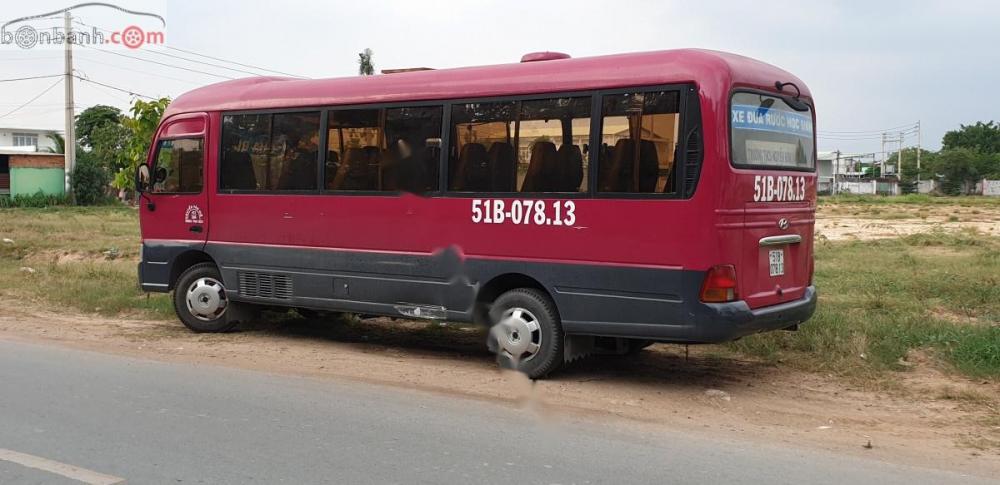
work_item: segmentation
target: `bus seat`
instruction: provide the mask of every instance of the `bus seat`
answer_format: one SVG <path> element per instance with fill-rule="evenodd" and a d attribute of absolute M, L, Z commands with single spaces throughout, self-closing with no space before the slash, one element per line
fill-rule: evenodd
<path fill-rule="evenodd" d="M 525 178 L 520 192 L 552 192 L 558 190 L 558 181 L 556 180 L 558 159 L 557 150 L 552 142 L 541 141 L 533 144 L 531 152 L 531 157 Z"/>
<path fill-rule="evenodd" d="M 367 172 L 369 171 L 368 162 L 365 152 L 361 149 L 357 148 L 349 148 L 346 151 L 341 164 L 338 166 L 336 174 L 327 188 L 337 190 L 363 190 L 373 188 L 366 181 L 368 177 Z"/>
<path fill-rule="evenodd" d="M 424 191 L 430 191 L 437 190 L 439 185 L 440 163 L 441 155 L 442 151 L 440 147 L 436 146 L 429 146 L 424 149 L 424 156 L 423 161 L 424 165 L 423 178 L 423 183 L 421 186 Z"/>
<path fill-rule="evenodd" d="M 516 192 L 515 156 L 513 147 L 509 143 L 495 142 L 490 146 L 489 153 L 489 158 L 491 166 L 491 170 L 492 190 L 500 192 Z"/>
<path fill-rule="evenodd" d="M 563 144 L 558 150 L 557 154 L 559 159 L 558 170 L 559 173 L 558 178 L 560 191 L 575 192 L 579 191 L 583 180 L 583 156 L 579 145 Z"/>
<path fill-rule="evenodd" d="M 611 154 L 611 163 L 601 163 L 599 189 L 605 192 L 651 192 L 655 191 L 658 174 L 658 157 L 655 144 L 648 140 L 640 140 L 639 165 L 640 179 L 638 188 L 633 188 L 634 147 L 635 143 L 633 139 L 620 139 L 616 144 Z"/>
<path fill-rule="evenodd" d="M 257 184 L 256 177 L 249 152 L 232 150 L 225 153 L 221 169 L 222 188 L 228 190 L 257 190 Z"/>
<path fill-rule="evenodd" d="M 488 154 L 484 145 L 477 143 L 468 143 L 462 146 L 458 162 L 458 166 L 456 172 L 456 179 L 459 185 L 455 189 L 466 191 L 485 191 L 489 190 L 489 183 L 490 171 Z"/>

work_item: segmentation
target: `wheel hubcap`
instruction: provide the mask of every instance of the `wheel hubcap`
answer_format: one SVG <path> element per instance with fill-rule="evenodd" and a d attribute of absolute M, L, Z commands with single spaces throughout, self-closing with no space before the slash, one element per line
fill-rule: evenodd
<path fill-rule="evenodd" d="M 185 298 L 189 312 L 196 318 L 203 321 L 211 321 L 220 318 L 225 312 L 228 305 L 228 301 L 223 285 L 216 279 L 208 277 L 198 279 L 191 284 L 187 290 Z"/>
<path fill-rule="evenodd" d="M 495 332 L 500 354 L 516 362 L 529 360 L 539 353 L 542 341 L 542 337 L 538 320 L 530 311 L 523 308 L 513 308 L 504 312 L 496 327 Z"/>

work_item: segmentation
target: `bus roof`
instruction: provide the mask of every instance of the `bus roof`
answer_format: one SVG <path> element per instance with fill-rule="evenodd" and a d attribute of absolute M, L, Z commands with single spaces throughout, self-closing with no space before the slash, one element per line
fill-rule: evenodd
<path fill-rule="evenodd" d="M 343 105 L 488 97 L 695 82 L 707 96 L 725 96 L 732 85 L 774 90 L 774 81 L 793 82 L 801 89 L 802 97 L 812 98 L 800 79 L 777 67 L 740 55 L 700 49 L 681 49 L 579 58 L 558 59 L 497 65 L 405 72 L 392 74 L 324 79 L 300 79 L 281 77 L 251 77 L 213 84 L 184 93 L 169 105 L 165 118 L 177 113 Z"/>

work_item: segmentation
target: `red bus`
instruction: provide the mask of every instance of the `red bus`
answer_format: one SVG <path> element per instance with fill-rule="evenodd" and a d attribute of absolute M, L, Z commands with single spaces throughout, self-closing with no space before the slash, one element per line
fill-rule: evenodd
<path fill-rule="evenodd" d="M 743 56 L 703 50 L 673 50 L 574 59 L 562 53 L 526 54 L 521 63 L 319 80 L 265 77 L 234 80 L 196 89 L 177 98 L 163 116 L 147 160 L 135 174 L 142 192 L 140 285 L 145 291 L 172 292 L 177 314 L 185 325 L 197 332 L 226 331 L 258 305 L 491 324 L 489 344 L 506 362 L 533 377 L 543 376 L 576 357 L 597 351 L 635 349 L 652 342 L 705 343 L 725 341 L 761 331 L 796 328 L 814 313 L 813 234 L 816 198 L 814 108 L 805 83 L 786 71 Z"/>

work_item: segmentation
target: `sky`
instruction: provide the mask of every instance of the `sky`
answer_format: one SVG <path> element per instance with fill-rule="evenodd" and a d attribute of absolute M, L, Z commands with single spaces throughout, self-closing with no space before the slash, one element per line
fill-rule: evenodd
<path fill-rule="evenodd" d="M 315 78 L 357 75 L 357 52 L 371 47 L 377 69 L 425 66 L 442 68 L 517 62 L 524 53 L 547 50 L 565 52 L 575 57 L 691 47 L 728 51 L 765 61 L 795 74 L 807 84 L 815 98 L 820 151 L 880 152 L 880 133 L 905 131 L 904 146 L 916 146 L 915 124 L 920 121 L 922 147 L 938 150 L 943 134 L 964 124 L 1000 118 L 1000 2 L 967 0 L 937 1 L 886 1 L 769 3 L 741 1 L 587 1 L 433 1 L 427 0 L 279 1 L 117 1 L 124 9 L 160 13 L 166 23 L 102 7 L 74 9 L 75 29 L 89 30 L 91 25 L 114 31 L 136 23 L 146 29 L 164 29 L 166 45 L 176 49 L 107 47 L 76 48 L 74 58 L 79 75 L 105 86 L 83 81 L 74 82 L 77 111 L 97 103 L 127 108 L 132 94 L 174 97 L 202 85 L 269 70 Z M 63 129 L 63 87 L 57 77 L 0 83 L 0 127 Z M 22 49 L 13 45 L 0 45 L 0 80 L 63 73 L 62 48 Z M 0 22 L 72 6 L 82 0 L 5 3 Z M 36 26 L 61 25 L 61 19 L 31 21 Z M 51 86 L 50 90 L 22 109 L 9 113 Z"/>

